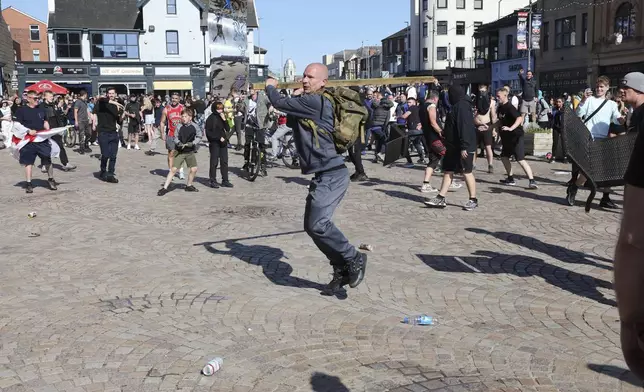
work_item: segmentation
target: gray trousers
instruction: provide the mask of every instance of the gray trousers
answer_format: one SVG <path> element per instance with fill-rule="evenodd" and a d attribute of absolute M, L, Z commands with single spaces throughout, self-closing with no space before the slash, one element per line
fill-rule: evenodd
<path fill-rule="evenodd" d="M 308 196 L 306 202 L 304 221 L 304 228 L 315 244 L 328 259 L 333 266 L 343 267 L 349 262 L 354 260 L 359 256 L 356 249 L 335 225 L 332 220 L 334 212 L 346 193 L 350 182 L 348 169 L 344 167 L 339 169 L 317 173 L 310 183 Z"/>

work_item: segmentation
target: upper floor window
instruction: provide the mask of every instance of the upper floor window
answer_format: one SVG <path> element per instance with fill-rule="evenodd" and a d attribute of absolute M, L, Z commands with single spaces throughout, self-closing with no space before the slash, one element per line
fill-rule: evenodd
<path fill-rule="evenodd" d="M 448 48 L 446 47 L 437 47 L 437 52 L 436 56 L 437 60 L 442 61 L 447 60 L 448 56 Z"/>
<path fill-rule="evenodd" d="M 456 0 L 456 8 L 459 9 L 465 9 L 466 7 L 466 0 Z"/>
<path fill-rule="evenodd" d="M 510 34 L 511 35 L 506 35 L 506 39 L 505 58 L 507 59 L 512 58 L 512 56 L 514 49 L 514 36 Z"/>
<path fill-rule="evenodd" d="M 465 35 L 465 22 L 463 21 L 457 21 L 456 24 L 456 35 Z"/>
<path fill-rule="evenodd" d="M 92 51 L 92 58 L 115 59 L 139 59 L 138 33 L 92 33 L 91 37 Z"/>
<path fill-rule="evenodd" d="M 422 28 L 422 33 L 423 37 L 428 37 L 428 22 L 424 22 Z"/>
<path fill-rule="evenodd" d="M 555 49 L 564 48 L 575 46 L 576 36 L 576 17 L 572 16 L 574 17 L 569 17 L 555 20 Z"/>
<path fill-rule="evenodd" d="M 167 14 L 177 15 L 177 9 L 176 0 L 166 0 L 166 6 Z"/>
<path fill-rule="evenodd" d="M 441 9 L 444 8 L 448 8 L 448 0 L 437 0 L 437 8 Z"/>
<path fill-rule="evenodd" d="M 39 26 L 37 25 L 30 25 L 29 30 L 30 28 L 30 40 L 33 41 L 40 41 L 40 33 Z"/>
<path fill-rule="evenodd" d="M 178 31 L 166 31 L 166 53 L 169 55 L 179 55 L 179 48 Z"/>
<path fill-rule="evenodd" d="M 428 0 L 423 0 L 422 3 L 422 9 L 423 11 L 427 11 L 428 9 Z"/>
<path fill-rule="evenodd" d="M 40 51 L 38 49 L 34 49 L 32 52 L 33 56 L 33 61 L 40 61 Z"/>
<path fill-rule="evenodd" d="M 635 36 L 636 28 L 636 12 L 635 8 L 632 3 L 628 2 L 624 2 L 617 10 L 615 16 L 615 24 L 614 28 L 615 32 L 621 33 L 624 38 L 633 37 Z"/>
<path fill-rule="evenodd" d="M 461 61 L 465 60 L 465 47 L 456 47 L 456 60 L 460 60 Z"/>
<path fill-rule="evenodd" d="M 483 8 L 483 0 L 474 0 L 474 9 L 477 10 L 482 10 Z"/>
<path fill-rule="evenodd" d="M 56 54 L 58 58 L 82 58 L 81 39 L 81 32 L 56 32 L 55 35 L 56 50 Z"/>
<path fill-rule="evenodd" d="M 582 16 L 582 31 L 581 44 L 583 45 L 587 45 L 588 41 L 588 13 L 583 13 Z"/>
<path fill-rule="evenodd" d="M 438 21 L 437 24 L 437 35 L 447 35 L 448 31 L 448 22 L 446 21 Z"/>
<path fill-rule="evenodd" d="M 474 23 L 473 21 L 473 25 L 475 32 L 483 23 L 479 21 L 475 21 Z"/>
<path fill-rule="evenodd" d="M 550 37 L 549 30 L 549 22 L 544 22 L 542 28 L 542 33 L 543 31 L 542 38 L 542 42 L 541 46 L 542 51 L 548 51 L 549 49 L 549 41 Z"/>

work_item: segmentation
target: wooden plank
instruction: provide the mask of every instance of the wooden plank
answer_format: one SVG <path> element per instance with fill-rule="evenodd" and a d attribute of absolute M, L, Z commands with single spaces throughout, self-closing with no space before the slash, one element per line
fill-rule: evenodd
<path fill-rule="evenodd" d="M 418 77 L 407 77 L 385 78 L 362 79 L 344 80 L 328 80 L 327 87 L 337 87 L 341 86 L 345 87 L 356 86 L 368 86 L 395 85 L 421 83 L 433 83 L 436 78 L 429 76 L 420 76 Z M 279 83 L 278 88 L 293 89 L 301 88 L 301 82 L 292 82 L 288 83 Z M 253 87 L 256 89 L 262 89 L 266 87 L 264 81 L 259 83 L 253 83 Z"/>

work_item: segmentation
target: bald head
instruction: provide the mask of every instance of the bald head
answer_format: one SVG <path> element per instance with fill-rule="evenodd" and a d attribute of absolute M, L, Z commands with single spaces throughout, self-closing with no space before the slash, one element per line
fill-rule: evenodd
<path fill-rule="evenodd" d="M 326 84 L 328 80 L 328 68 L 324 64 L 318 63 L 312 63 L 307 66 L 304 72 L 302 81 L 303 85 L 303 89 L 305 93 L 311 93 L 319 90 L 323 88 Z"/>

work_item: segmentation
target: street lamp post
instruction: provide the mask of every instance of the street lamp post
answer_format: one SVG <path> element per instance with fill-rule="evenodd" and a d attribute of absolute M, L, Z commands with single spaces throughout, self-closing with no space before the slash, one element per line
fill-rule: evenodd
<path fill-rule="evenodd" d="M 527 28 L 528 32 L 527 53 L 527 67 L 529 71 L 531 68 L 531 61 L 532 39 L 532 0 L 529 0 L 529 6 L 528 21 Z"/>

